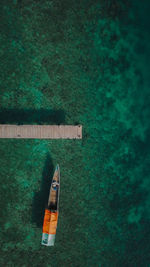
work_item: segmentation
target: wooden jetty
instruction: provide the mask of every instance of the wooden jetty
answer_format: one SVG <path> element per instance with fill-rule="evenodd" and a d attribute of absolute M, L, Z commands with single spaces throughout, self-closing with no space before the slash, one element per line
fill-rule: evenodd
<path fill-rule="evenodd" d="M 82 125 L 75 125 L 77 126 L 69 125 L 16 125 L 0 124 L 0 138 L 4 138 L 29 139 L 82 139 Z"/>

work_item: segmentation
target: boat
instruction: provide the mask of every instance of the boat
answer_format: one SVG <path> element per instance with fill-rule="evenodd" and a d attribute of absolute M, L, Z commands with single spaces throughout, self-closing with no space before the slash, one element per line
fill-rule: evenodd
<path fill-rule="evenodd" d="M 58 218 L 59 202 L 60 184 L 60 169 L 58 163 L 57 165 L 54 172 L 53 178 L 51 183 L 50 190 L 47 207 L 45 208 L 45 212 L 43 224 L 42 240 L 41 244 L 47 246 L 54 246 L 56 233 Z"/>

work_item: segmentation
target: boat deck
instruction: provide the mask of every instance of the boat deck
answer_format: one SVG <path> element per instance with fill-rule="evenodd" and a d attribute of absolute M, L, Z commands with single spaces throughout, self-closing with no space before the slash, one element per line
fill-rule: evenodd
<path fill-rule="evenodd" d="M 16 125 L 0 124 L 0 138 L 11 138 L 24 139 L 22 138 L 29 139 L 82 139 L 82 125 L 75 125 L 77 126 L 69 125 Z"/>
<path fill-rule="evenodd" d="M 58 208 L 59 195 L 60 187 L 60 170 L 59 168 L 56 170 L 55 171 L 52 182 L 50 189 L 50 192 L 48 202 L 48 207 L 51 209 L 57 210 Z"/>

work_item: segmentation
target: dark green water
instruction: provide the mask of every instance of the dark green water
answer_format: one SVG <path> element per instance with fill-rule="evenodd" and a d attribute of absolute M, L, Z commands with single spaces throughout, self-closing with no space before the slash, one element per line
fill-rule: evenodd
<path fill-rule="evenodd" d="M 131 1 L 107 0 L 93 1 L 45 0 L 16 0 L 9 1 L 0 0 L 0 68 L 0 123 L 21 124 L 25 123 L 56 124 L 83 124 L 83 140 L 0 140 L 0 266 L 34 266 L 53 267 L 57 266 L 90 267 L 146 267 L 150 266 L 150 176 L 149 172 L 150 158 L 150 54 L 149 46 L 150 42 L 149 21 L 150 4 L 148 0 L 142 3 L 138 0 Z M 49 248 L 41 246 L 42 226 L 44 207 L 47 200 L 49 186 L 56 163 L 60 163 L 61 175 L 60 211 L 55 246 Z"/>

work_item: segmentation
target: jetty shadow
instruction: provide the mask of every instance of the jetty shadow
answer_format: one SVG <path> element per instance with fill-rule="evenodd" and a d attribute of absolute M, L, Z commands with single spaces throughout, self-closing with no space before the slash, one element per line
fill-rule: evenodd
<path fill-rule="evenodd" d="M 36 223 L 37 227 L 42 227 L 45 209 L 47 206 L 49 194 L 51 184 L 54 171 L 54 167 L 51 159 L 50 154 L 47 154 L 46 161 L 45 159 L 45 164 L 43 170 L 42 176 L 41 187 L 40 191 L 36 192 L 35 192 L 33 200 L 32 211 L 32 222 Z"/>
<path fill-rule="evenodd" d="M 0 109 L 0 124 L 15 124 L 19 125 L 26 124 L 55 124 L 59 125 L 60 124 L 65 123 L 65 113 L 62 109 L 56 110 L 41 109 L 37 110 L 33 109 Z"/>

